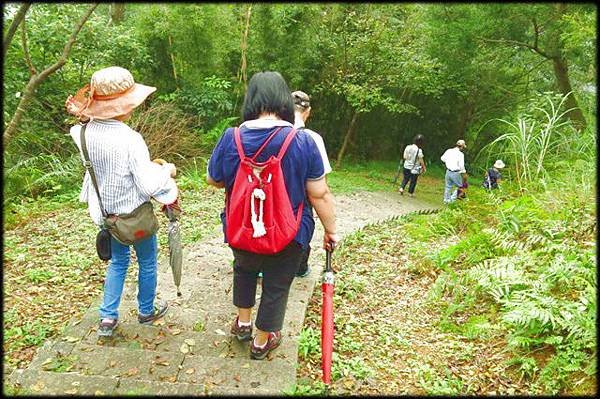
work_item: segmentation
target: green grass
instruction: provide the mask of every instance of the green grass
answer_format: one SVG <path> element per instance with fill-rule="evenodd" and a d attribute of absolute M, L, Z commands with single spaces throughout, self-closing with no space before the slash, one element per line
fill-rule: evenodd
<path fill-rule="evenodd" d="M 341 395 L 390 393 L 448 395 L 482 394 L 482 384 L 490 391 L 508 395 L 593 394 L 595 390 L 596 329 L 595 183 L 588 171 L 594 168 L 589 164 L 577 171 L 554 176 L 554 184 L 541 191 L 534 185 L 523 191 L 515 182 L 505 181 L 502 189 L 488 192 L 471 183 L 468 199 L 445 207 L 436 215 L 418 215 L 367 227 L 346 237 L 333 258 L 338 268 L 334 301 L 336 330 L 332 393 Z M 302 335 L 298 392 L 317 393 L 319 354 L 313 334 L 320 324 L 320 293 L 318 289 L 310 304 Z M 422 305 L 389 311 L 405 301 L 413 287 L 424 283 L 420 296 L 427 297 Z M 359 167 L 340 171 L 347 187 L 358 186 L 368 180 Z M 407 332 L 414 314 L 420 321 L 433 319 L 415 331 Z M 424 353 L 411 355 L 424 340 L 433 346 Z M 510 380 L 510 386 L 504 386 L 496 380 L 501 374 Z M 478 366 L 472 370 L 467 366 L 477 360 Z M 403 320 L 392 327 L 396 316 Z M 359 381 L 374 381 L 363 386 Z M 371 343 L 365 353 L 365 342 Z M 374 179 L 374 184 L 386 181 Z"/>

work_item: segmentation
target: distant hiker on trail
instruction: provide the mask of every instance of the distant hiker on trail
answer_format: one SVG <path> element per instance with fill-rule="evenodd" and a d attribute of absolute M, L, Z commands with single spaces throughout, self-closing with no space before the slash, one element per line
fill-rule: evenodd
<path fill-rule="evenodd" d="M 485 188 L 489 190 L 493 189 L 497 189 L 501 180 L 501 176 L 500 169 L 502 169 L 506 166 L 502 160 L 496 160 L 493 166 L 486 171 L 482 185 Z"/>
<path fill-rule="evenodd" d="M 250 79 L 242 110 L 243 123 L 237 128 L 227 128 L 212 153 L 207 168 L 207 183 L 217 187 L 224 187 L 226 192 L 225 212 L 221 214 L 226 240 L 232 249 L 234 257 L 233 304 L 238 308 L 238 315 L 231 326 L 231 332 L 239 341 L 252 339 L 251 311 L 254 306 L 258 272 L 263 271 L 261 299 L 256 318 L 257 331 L 250 348 L 250 356 L 254 359 L 264 359 L 269 352 L 280 345 L 289 291 L 303 253 L 306 249 L 314 230 L 314 221 L 310 206 L 314 207 L 324 227 L 324 248 L 337 241 L 333 196 L 327 186 L 322 158 L 315 142 L 307 132 L 293 128 L 294 112 L 292 97 L 285 81 L 278 72 L 258 72 Z"/>
<path fill-rule="evenodd" d="M 443 200 L 446 205 L 457 199 L 457 191 L 452 189 L 455 187 L 457 188 L 463 186 L 466 182 L 467 176 L 465 166 L 463 150 L 467 147 L 465 141 L 461 139 L 456 142 L 456 146 L 445 151 L 441 158 L 441 159 L 445 164 L 446 168 L 444 198 Z"/>
<path fill-rule="evenodd" d="M 305 128 L 305 124 L 309 117 L 311 112 L 310 99 L 308 95 L 301 91 L 294 91 L 292 95 L 294 103 L 295 119 L 294 126 L 296 129 L 305 131 L 313 138 L 321 155 L 324 167 L 324 173 L 327 174 L 332 171 L 326 150 L 324 142 L 320 134 L 310 129 Z M 310 272 L 310 268 L 308 265 L 308 261 L 311 249 L 310 245 L 308 243 L 306 250 L 303 254 L 296 277 L 306 277 Z"/>
<path fill-rule="evenodd" d="M 403 195 L 406 184 L 410 183 L 408 191 L 410 196 L 414 198 L 414 192 L 416 187 L 418 176 L 426 171 L 426 170 L 422 148 L 424 141 L 424 136 L 421 134 L 417 134 L 414 139 L 414 144 L 408 145 L 406 147 L 403 154 L 404 163 L 403 168 L 403 180 L 398 191 L 402 195 Z"/>
<path fill-rule="evenodd" d="M 95 72 L 91 78 L 91 84 L 79 90 L 75 97 L 69 96 L 65 104 L 67 111 L 88 122 L 83 125 L 79 124 L 72 127 L 69 132 L 81 152 L 82 159 L 89 159 L 91 166 L 84 178 L 80 200 L 88 203 L 90 217 L 100 227 L 108 217 L 121 216 L 143 207 L 147 209 L 151 196 L 163 204 L 176 205 L 178 190 L 173 178 L 177 168 L 171 163 L 160 165 L 151 161 L 148 148 L 142 136 L 125 124 L 133 112 L 156 88 L 135 83 L 130 72 L 120 67 L 108 67 Z M 138 289 L 138 321 L 143 324 L 150 324 L 164 315 L 168 308 L 166 301 L 155 305 L 157 278 L 157 232 L 148 231 L 148 236 L 134 244 L 139 266 Z M 102 336 L 111 336 L 118 322 L 118 311 L 127 270 L 130 262 L 130 246 L 117 241 L 111 232 L 110 243 L 111 258 L 105 279 L 103 301 L 99 309 L 100 319 L 98 334 Z M 89 97 L 84 96 L 89 89 Z M 82 138 L 85 145 L 82 150 Z"/>

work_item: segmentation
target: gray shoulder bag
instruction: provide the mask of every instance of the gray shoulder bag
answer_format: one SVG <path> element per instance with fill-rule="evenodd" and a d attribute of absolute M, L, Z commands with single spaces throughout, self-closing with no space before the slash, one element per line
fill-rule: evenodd
<path fill-rule="evenodd" d="M 106 230 L 111 236 L 124 245 L 131 245 L 147 238 L 156 233 L 159 227 L 159 223 L 153 209 L 152 203 L 149 201 L 144 202 L 130 213 L 117 215 L 113 214 L 108 215 L 104 209 L 102 204 L 94 170 L 90 161 L 85 140 L 85 129 L 86 125 L 83 125 L 81 132 L 81 145 L 85 160 L 84 164 L 89 173 L 98 197 L 103 217 L 103 225 L 96 240 L 100 239 L 100 234 L 106 235 L 102 230 Z M 108 245 L 110 249 L 110 239 Z M 102 256 L 99 257 L 104 260 Z M 97 243 L 97 249 L 99 248 Z"/>

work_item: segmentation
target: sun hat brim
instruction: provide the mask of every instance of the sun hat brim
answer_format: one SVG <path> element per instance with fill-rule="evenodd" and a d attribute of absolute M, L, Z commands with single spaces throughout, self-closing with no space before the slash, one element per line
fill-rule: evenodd
<path fill-rule="evenodd" d="M 495 162 L 493 166 L 496 168 L 501 169 L 505 167 L 504 161 L 503 163 L 501 160 L 499 160 Z"/>
<path fill-rule="evenodd" d="M 109 119 L 117 116 L 124 115 L 128 113 L 143 103 L 148 96 L 158 89 L 155 87 L 147 86 L 139 83 L 135 83 L 133 88 L 121 96 L 107 100 L 94 99 L 91 103 L 82 113 L 82 115 L 92 118 L 101 119 Z"/>

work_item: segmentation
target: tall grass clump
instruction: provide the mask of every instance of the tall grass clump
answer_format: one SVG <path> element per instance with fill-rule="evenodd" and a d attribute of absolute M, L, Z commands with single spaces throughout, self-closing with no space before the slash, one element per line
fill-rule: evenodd
<path fill-rule="evenodd" d="M 552 168 L 553 163 L 564 159 L 565 153 L 569 156 L 581 153 L 589 153 L 591 148 L 589 127 L 586 131 L 579 132 L 573 127 L 566 116 L 572 109 L 563 110 L 568 95 L 554 95 L 550 93 L 543 93 L 537 98 L 532 100 L 532 104 L 526 111 L 520 112 L 515 122 L 501 118 L 495 120 L 508 127 L 507 131 L 483 147 L 476 158 L 480 161 L 485 158 L 486 165 L 493 162 L 492 158 L 502 158 L 508 165 L 507 172 L 515 178 L 521 190 L 533 184 L 548 181 L 548 170 Z M 582 135 L 586 139 L 578 140 Z"/>

